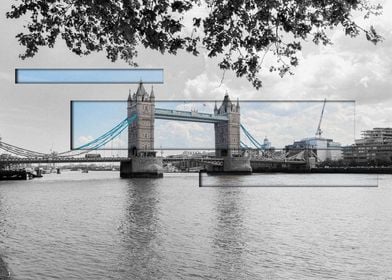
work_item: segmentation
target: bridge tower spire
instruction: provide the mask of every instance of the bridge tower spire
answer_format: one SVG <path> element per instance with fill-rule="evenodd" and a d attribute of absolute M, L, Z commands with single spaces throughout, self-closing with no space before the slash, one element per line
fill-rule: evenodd
<path fill-rule="evenodd" d="M 151 88 L 150 97 L 150 101 L 154 103 L 155 103 L 155 98 L 153 85 Z"/>

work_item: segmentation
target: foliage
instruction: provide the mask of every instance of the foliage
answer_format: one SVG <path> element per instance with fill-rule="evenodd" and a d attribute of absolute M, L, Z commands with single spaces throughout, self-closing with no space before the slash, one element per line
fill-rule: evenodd
<path fill-rule="evenodd" d="M 21 58 L 33 57 L 42 46 L 54 47 L 56 40 L 63 39 L 70 50 L 78 55 L 87 55 L 93 52 L 105 51 L 108 58 L 113 61 L 120 59 L 127 61 L 131 65 L 136 66 L 135 59 L 137 55 L 136 47 L 140 44 L 146 48 L 175 54 L 181 49 L 198 56 L 200 49 L 205 49 L 210 57 L 218 56 L 220 60 L 219 67 L 224 70 L 233 70 L 239 78 L 244 76 L 257 88 L 261 87 L 260 73 L 266 53 L 272 52 L 278 61 L 268 70 L 276 71 L 282 76 L 291 71 L 292 67 L 298 65 L 298 53 L 301 49 L 301 41 L 310 40 L 317 44 L 332 44 L 327 30 L 341 26 L 347 36 L 355 37 L 364 33 L 367 40 L 376 43 L 382 40 L 373 27 L 366 29 L 359 26 L 353 19 L 353 13 L 358 12 L 366 18 L 373 14 L 378 15 L 381 11 L 381 5 L 371 5 L 365 0 L 213 0 L 184 1 L 170 0 L 17 0 L 18 4 L 13 6 L 7 14 L 8 18 L 28 17 L 24 32 L 16 35 L 19 41 L 26 49 Z M 184 26 L 185 18 L 191 15 L 194 7 L 205 10 L 205 17 L 193 17 L 193 25 L 189 28 Z"/>

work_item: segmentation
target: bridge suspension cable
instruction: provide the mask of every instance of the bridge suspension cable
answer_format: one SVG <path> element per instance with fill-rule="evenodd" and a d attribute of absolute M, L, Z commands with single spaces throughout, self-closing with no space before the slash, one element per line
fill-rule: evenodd
<path fill-rule="evenodd" d="M 138 116 L 134 115 L 128 118 L 126 118 L 110 130 L 105 133 L 97 138 L 89 142 L 78 147 L 71 151 L 64 152 L 59 154 L 61 156 L 71 156 L 69 154 L 75 151 L 83 151 L 76 154 L 71 155 L 74 156 L 85 154 L 93 150 L 96 150 L 105 145 L 121 134 L 126 128 L 136 120 L 137 117 Z"/>
<path fill-rule="evenodd" d="M 30 150 L 21 148 L 4 142 L 0 141 L 0 149 L 16 155 L 28 157 L 41 157 L 46 155 L 46 154 Z"/>
<path fill-rule="evenodd" d="M 260 144 L 249 132 L 241 123 L 240 126 L 243 131 L 245 135 L 250 141 L 257 149 L 261 149 L 263 150 L 265 149 L 265 145 L 264 144 Z M 243 143 L 242 140 L 241 142 Z"/>
<path fill-rule="evenodd" d="M 41 158 L 56 157 L 61 158 L 72 157 L 88 153 L 92 151 L 92 150 L 96 150 L 105 145 L 121 134 L 126 128 L 136 120 L 137 116 L 135 115 L 126 118 L 114 127 L 102 135 L 88 143 L 82 145 L 73 150 L 63 152 L 56 154 L 48 154 L 34 151 L 18 147 L 4 142 L 0 140 L 0 149 L 15 155 L 23 157 L 32 158 Z"/>
<path fill-rule="evenodd" d="M 129 118 L 126 118 L 113 128 L 99 137 L 90 142 L 75 148 L 75 150 L 94 149 L 98 149 L 112 140 L 117 136 L 126 128 L 136 119 L 136 115 L 134 115 Z"/>
<path fill-rule="evenodd" d="M 240 144 L 241 148 L 244 148 L 247 149 L 245 148 L 249 149 L 249 145 L 248 147 L 244 142 L 240 140 Z"/>

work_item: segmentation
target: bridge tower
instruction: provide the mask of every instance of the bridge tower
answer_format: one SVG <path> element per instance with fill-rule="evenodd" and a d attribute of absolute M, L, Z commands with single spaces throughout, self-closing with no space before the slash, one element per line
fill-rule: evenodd
<path fill-rule="evenodd" d="M 239 100 L 234 104 L 230 99 L 228 94 L 226 93 L 220 107 L 218 108 L 215 103 L 214 114 L 217 115 L 222 115 L 227 117 L 227 121 L 222 121 L 214 124 L 215 132 L 215 151 L 216 157 L 223 157 L 223 168 L 216 170 L 213 167 L 211 171 L 246 174 L 250 174 L 252 170 L 249 157 L 244 157 L 240 150 L 240 109 Z"/>
<path fill-rule="evenodd" d="M 214 124 L 215 132 L 215 141 L 216 157 L 232 157 L 238 155 L 240 151 L 240 108 L 238 98 L 236 105 L 231 101 L 228 94 L 226 93 L 221 105 L 218 109 L 215 103 L 214 114 L 217 115 L 223 115 L 227 116 L 228 122 L 220 122 Z"/>
<path fill-rule="evenodd" d="M 137 90 L 133 95 L 129 94 L 128 99 L 128 104 L 127 108 L 128 118 L 136 114 L 137 118 L 128 128 L 128 157 L 155 157 L 156 153 L 154 150 L 154 132 L 155 110 L 155 96 L 152 88 L 150 94 L 147 93 L 141 81 Z"/>
<path fill-rule="evenodd" d="M 162 159 L 156 157 L 156 153 L 154 150 L 154 133 L 155 111 L 155 96 L 152 88 L 150 94 L 148 94 L 144 87 L 142 82 L 140 82 L 137 91 L 133 95 L 129 94 L 127 104 L 127 114 L 129 118 L 136 114 L 136 118 L 128 127 L 128 160 L 120 162 L 120 176 L 123 178 L 132 178 L 136 177 L 155 178 L 163 177 Z"/>

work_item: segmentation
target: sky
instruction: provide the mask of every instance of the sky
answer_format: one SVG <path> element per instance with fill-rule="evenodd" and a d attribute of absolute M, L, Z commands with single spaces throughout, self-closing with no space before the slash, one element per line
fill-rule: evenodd
<path fill-rule="evenodd" d="M 322 108 L 324 102 L 300 102 L 282 101 L 278 102 L 264 101 L 241 101 L 240 105 L 241 115 L 241 123 L 261 144 L 266 136 L 275 148 L 280 149 L 298 139 L 292 138 L 298 131 L 302 131 L 302 138 L 315 136 Z M 72 105 L 72 117 L 71 128 L 74 147 L 78 147 L 92 141 L 110 130 L 123 120 L 127 105 L 127 101 L 75 101 Z M 214 149 L 214 125 L 201 123 L 172 121 L 155 119 L 155 149 Z M 322 136 L 335 135 L 343 135 L 339 140 L 343 146 L 353 142 L 354 133 L 355 101 L 350 101 L 326 102 L 323 121 L 321 126 L 323 132 Z M 189 102 L 183 101 L 156 101 L 156 108 L 187 111 L 195 110 L 201 113 L 212 113 L 215 103 L 214 101 Z M 101 147 L 107 149 L 127 149 L 127 133 L 125 129 L 115 142 Z M 255 148 L 242 131 L 241 132 L 241 140 L 250 147 Z M 303 126 L 303 122 L 307 122 L 308 126 Z M 99 122 L 99 126 L 91 125 Z M 220 105 L 220 100 L 216 103 Z M 176 133 L 167 133 L 172 131 Z"/>
<path fill-rule="evenodd" d="M 294 70 L 294 75 L 281 77 L 266 70 L 261 73 L 263 87 L 259 90 L 254 89 L 246 79 L 238 78 L 229 71 L 221 84 L 223 72 L 217 67 L 218 60 L 210 59 L 203 52 L 197 57 L 181 52 L 175 56 L 139 48 L 139 55 L 136 60 L 141 68 L 164 68 L 164 83 L 154 85 L 156 100 L 222 100 L 226 91 L 235 100 L 315 100 L 322 101 L 325 97 L 328 101 L 345 100 L 355 100 L 355 106 L 350 103 L 328 102 L 322 126 L 323 136 L 344 144 L 352 144 L 355 138 L 360 138 L 361 130 L 392 126 L 392 55 L 392 1 L 373 1 L 384 6 L 383 16 L 372 17 L 365 23 L 359 17 L 359 22 L 365 26 L 372 24 L 385 39 L 382 43 L 375 46 L 366 40 L 363 35 L 353 39 L 345 36 L 342 30 L 338 29 L 331 31 L 333 46 L 316 46 L 310 42 L 304 42 L 298 66 Z M 136 91 L 137 85 L 116 84 L 112 85 L 103 85 L 15 84 L 14 75 L 15 68 L 130 68 L 125 62 L 110 63 L 103 53 L 80 57 L 69 51 L 60 39 L 53 49 L 44 48 L 33 58 L 22 60 L 17 56 L 24 50 L 18 44 L 15 35 L 23 29 L 23 19 L 15 20 L 5 19 L 5 13 L 15 1 L 0 1 L 0 34 L 2 43 L 0 45 L 0 136 L 5 142 L 29 149 L 44 152 L 70 150 L 70 100 L 126 100 L 129 90 Z M 290 102 L 277 103 L 271 102 L 258 106 L 259 102 L 249 106 L 248 111 L 242 110 L 241 119 L 261 141 L 266 135 L 274 146 L 289 144 L 293 141 L 314 135 L 323 102 L 309 104 Z M 157 140 L 171 142 L 177 139 L 179 144 L 190 139 L 196 144 L 205 144 L 205 137 L 199 137 L 211 133 L 211 125 L 194 123 L 158 121 L 162 123 L 157 128 Z M 79 136 L 88 140 L 105 127 L 100 121 L 91 121 L 86 128 L 86 133 Z M 182 104 L 183 109 L 190 109 L 192 105 Z M 96 110 L 97 115 L 102 114 L 104 110 Z M 179 133 L 186 136 L 179 139 Z M 146 89 L 150 91 L 150 85 L 146 85 Z"/>

